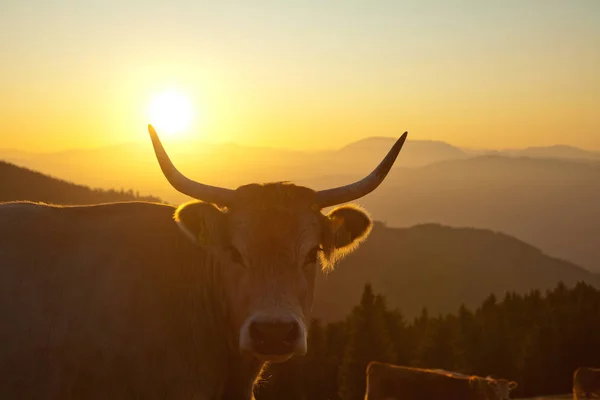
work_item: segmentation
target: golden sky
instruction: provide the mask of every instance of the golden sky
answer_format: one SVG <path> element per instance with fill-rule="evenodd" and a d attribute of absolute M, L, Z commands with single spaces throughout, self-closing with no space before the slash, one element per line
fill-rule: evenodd
<path fill-rule="evenodd" d="M 506 148 L 563 143 L 600 151 L 600 0 L 505 0 L 500 2 L 431 0 L 399 1 L 213 1 L 157 1 L 5 0 L 0 3 L 0 106 L 1 114 L 0 147 L 45 151 L 147 140 L 148 105 L 157 93 L 174 88 L 189 98 L 194 116 L 187 135 L 199 140 L 310 149 L 338 147 L 368 136 L 397 136 L 408 129 L 411 139 L 436 139 L 467 147 Z"/>

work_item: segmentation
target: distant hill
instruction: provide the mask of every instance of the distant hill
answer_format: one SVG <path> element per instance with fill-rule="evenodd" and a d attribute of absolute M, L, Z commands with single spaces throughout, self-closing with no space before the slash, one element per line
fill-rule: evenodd
<path fill-rule="evenodd" d="M 532 157 L 547 158 L 572 159 L 583 159 L 596 160 L 600 161 L 600 152 L 589 151 L 571 146 L 563 145 L 554 145 L 556 146 L 540 147 L 530 147 L 520 150 L 514 152 L 516 155 Z"/>
<path fill-rule="evenodd" d="M 385 137 L 370 137 L 350 143 L 338 149 L 311 152 L 277 148 L 245 146 L 232 143 L 219 144 L 196 141 L 181 142 L 165 140 L 165 146 L 176 165 L 186 174 L 205 183 L 233 188 L 245 183 L 284 180 L 294 181 L 316 179 L 321 179 L 330 175 L 347 176 L 363 175 L 374 168 L 391 147 L 397 135 Z M 24 167 L 44 172 L 74 182 L 80 182 L 106 189 L 117 187 L 135 187 L 147 193 L 152 193 L 170 202 L 185 201 L 187 197 L 173 190 L 163 177 L 157 164 L 150 140 L 137 143 L 126 143 L 110 146 L 45 153 L 36 153 L 10 149 L 0 149 L 0 158 Z M 425 167 L 447 161 L 460 161 L 475 157 L 490 155 L 513 158 L 554 159 L 568 161 L 578 161 L 600 165 L 600 153 L 567 146 L 534 147 L 522 149 L 494 150 L 460 148 L 449 143 L 431 140 L 413 140 L 410 136 L 394 166 L 394 170 Z"/>
<path fill-rule="evenodd" d="M 425 140 L 412 140 L 408 139 L 403 147 L 402 156 L 398 158 L 395 167 L 418 167 L 427 165 L 441 161 L 466 158 L 469 155 L 464 151 L 456 147 L 441 141 Z M 373 167 L 381 161 L 381 157 L 387 153 L 396 141 L 398 137 L 371 137 L 350 144 L 331 154 L 349 163 L 374 164 Z"/>
<path fill-rule="evenodd" d="M 551 159 L 539 159 L 524 157 L 483 156 L 458 160 L 446 161 L 414 169 L 401 168 L 394 170 L 377 190 L 358 201 L 378 220 L 385 221 L 389 226 L 404 227 L 425 223 L 439 223 L 450 226 L 483 228 L 507 233 L 539 248 L 549 255 L 569 260 L 590 270 L 600 272 L 600 178 L 600 163 Z M 361 176 L 357 174 L 344 174 L 301 180 L 300 183 L 319 189 L 353 181 Z"/>
<path fill-rule="evenodd" d="M 370 237 L 357 251 L 341 262 L 332 273 L 318 277 L 315 310 L 317 316 L 330 320 L 343 319 L 350 311 L 352 306 L 358 303 L 365 282 L 371 282 L 375 291 L 385 295 L 391 307 L 398 307 L 407 317 L 415 317 L 423 307 L 428 307 L 431 314 L 453 312 L 463 303 L 475 309 L 491 292 L 502 297 L 507 290 L 523 293 L 535 288 L 542 290 L 552 288 L 561 280 L 569 287 L 580 280 L 600 288 L 600 276 L 571 263 L 547 256 L 538 249 L 507 235 L 486 230 L 466 228 L 454 228 L 433 224 L 418 225 L 410 228 L 390 228 L 377 222 Z"/>
<path fill-rule="evenodd" d="M 139 200 L 144 201 L 161 202 L 159 198 L 151 196 L 140 196 L 131 190 L 124 191 L 93 189 L 86 186 L 78 185 L 8 163 L 0 161 L 0 202 L 25 200 L 67 205 L 104 203 L 108 202 L 131 201 Z"/>

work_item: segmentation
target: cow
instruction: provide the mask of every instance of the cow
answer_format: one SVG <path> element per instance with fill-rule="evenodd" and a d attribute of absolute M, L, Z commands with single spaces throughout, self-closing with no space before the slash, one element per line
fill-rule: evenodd
<path fill-rule="evenodd" d="M 509 400 L 509 392 L 517 387 L 517 383 L 513 381 L 466 375 L 455 372 L 437 369 L 429 369 L 401 366 L 373 361 L 368 364 L 366 371 L 366 389 L 365 400 L 435 400 L 439 399 L 452 400 Z"/>
<path fill-rule="evenodd" d="M 584 398 L 588 399 L 594 396 L 600 398 L 600 368 L 580 367 L 575 370 L 573 377 L 573 396 L 574 400 Z"/>
<path fill-rule="evenodd" d="M 60 206 L 28 202 L 13 202 L 0 205 L 0 398 L 5 399 L 131 399 L 254 399 L 253 388 L 266 364 L 283 362 L 307 351 L 307 327 L 313 302 L 315 278 L 319 268 L 327 272 L 368 237 L 373 224 L 366 211 L 349 203 L 375 190 L 385 179 L 406 140 L 407 131 L 397 140 L 380 164 L 367 177 L 348 185 L 317 191 L 287 182 L 253 183 L 230 189 L 198 183 L 184 176 L 172 163 L 152 125 L 147 126 L 159 166 L 173 188 L 195 200 L 176 206 L 145 202 L 129 202 L 80 206 Z"/>
<path fill-rule="evenodd" d="M 509 399 L 510 392 L 518 387 L 517 382 L 502 378 L 495 379 L 491 376 L 487 376 L 482 379 L 487 379 L 493 381 L 496 386 L 497 398 L 500 399 Z M 450 371 L 441 369 L 434 369 L 431 371 L 439 372 L 444 374 L 451 375 L 456 377 L 469 378 L 473 376 L 465 374 L 454 371 Z"/>

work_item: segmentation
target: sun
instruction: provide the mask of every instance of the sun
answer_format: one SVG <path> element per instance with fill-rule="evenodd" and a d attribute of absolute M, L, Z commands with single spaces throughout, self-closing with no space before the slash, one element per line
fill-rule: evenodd
<path fill-rule="evenodd" d="M 193 110 L 189 98 L 182 93 L 174 89 L 170 89 L 162 92 L 156 95 L 151 99 L 147 112 L 149 121 L 158 131 L 163 132 L 168 135 L 177 135 L 181 134 L 190 128 L 193 116 Z"/>

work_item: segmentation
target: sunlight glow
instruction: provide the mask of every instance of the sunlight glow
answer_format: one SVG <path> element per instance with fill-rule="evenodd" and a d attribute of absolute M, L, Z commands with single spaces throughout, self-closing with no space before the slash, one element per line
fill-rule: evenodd
<path fill-rule="evenodd" d="M 167 90 L 153 97 L 149 105 L 147 112 L 150 124 L 151 122 L 159 132 L 169 135 L 179 135 L 190 128 L 193 116 L 193 111 L 191 103 L 188 97 L 176 90 Z"/>

